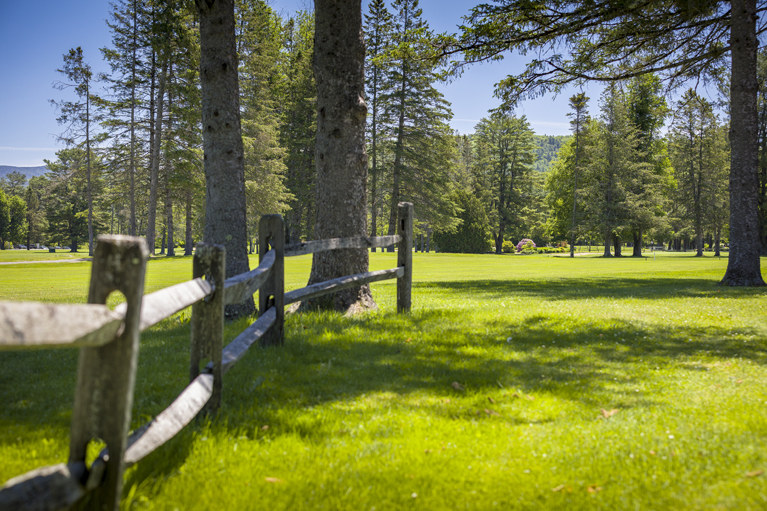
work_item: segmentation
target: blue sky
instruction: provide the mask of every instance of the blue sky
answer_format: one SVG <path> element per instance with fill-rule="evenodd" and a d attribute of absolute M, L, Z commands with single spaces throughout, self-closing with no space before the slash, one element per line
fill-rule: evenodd
<path fill-rule="evenodd" d="M 82 46 L 85 57 L 95 72 L 107 71 L 98 48 L 110 45 L 110 34 L 105 22 L 109 11 L 108 0 L 34 1 L 19 1 L 0 0 L 0 100 L 0 165 L 32 166 L 43 165 L 43 159 L 54 159 L 56 150 L 62 147 L 56 137 L 62 129 L 56 122 L 56 109 L 49 103 L 50 99 L 64 99 L 68 92 L 54 90 L 53 85 L 59 78 L 56 69 L 62 65 L 62 55 L 72 47 Z M 471 133 L 476 122 L 499 103 L 493 95 L 494 85 L 508 73 L 520 70 L 523 63 L 522 59 L 512 57 L 496 63 L 472 66 L 459 80 L 438 86 L 453 106 L 453 128 L 462 133 Z M 573 92 L 569 91 L 556 98 L 548 97 L 522 103 L 517 114 L 526 114 L 536 133 L 555 135 L 568 133 L 567 99 Z M 421 8 L 432 29 L 439 31 L 453 31 L 474 2 L 455 0 L 421 0 Z M 302 8 L 312 8 L 311 0 L 271 0 L 270 4 L 284 16 Z M 587 92 L 592 98 L 592 109 L 596 104 L 598 93 Z M 363 0 L 363 11 L 367 3 Z"/>

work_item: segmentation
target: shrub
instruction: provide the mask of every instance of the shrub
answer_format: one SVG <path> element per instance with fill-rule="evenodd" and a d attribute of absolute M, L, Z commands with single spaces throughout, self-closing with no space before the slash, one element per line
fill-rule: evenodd
<path fill-rule="evenodd" d="M 525 238 L 520 240 L 516 247 L 517 252 L 530 253 L 534 253 L 536 246 L 532 239 Z"/>
<path fill-rule="evenodd" d="M 513 242 L 508 240 L 507 240 L 503 242 L 502 247 L 502 252 L 505 253 L 511 253 L 515 251 L 515 246 Z"/>

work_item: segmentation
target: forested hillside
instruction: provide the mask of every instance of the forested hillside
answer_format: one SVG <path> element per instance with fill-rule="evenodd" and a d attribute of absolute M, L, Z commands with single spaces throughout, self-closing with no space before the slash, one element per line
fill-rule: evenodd
<path fill-rule="evenodd" d="M 546 172 L 550 169 L 550 165 L 557 156 L 557 154 L 561 148 L 572 137 L 567 135 L 563 136 L 535 135 L 534 139 L 537 145 L 536 154 L 536 160 L 534 169 L 539 172 Z"/>

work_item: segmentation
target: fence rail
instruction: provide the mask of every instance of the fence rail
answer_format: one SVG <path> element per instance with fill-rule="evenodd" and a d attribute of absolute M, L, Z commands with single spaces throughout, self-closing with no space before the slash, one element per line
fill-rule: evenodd
<path fill-rule="evenodd" d="M 201 412 L 215 412 L 221 405 L 223 375 L 257 342 L 263 346 L 283 343 L 284 305 L 367 283 L 397 278 L 397 312 L 410 311 L 412 269 L 412 204 L 400 203 L 397 235 L 368 238 L 358 237 L 312 241 L 284 247 L 284 225 L 280 215 L 263 216 L 259 226 L 260 249 L 258 268 L 225 280 L 223 247 L 201 243 L 197 246 L 193 261 L 193 279 L 146 295 L 142 294 L 148 251 L 143 239 L 120 236 L 100 237 L 93 260 L 88 305 L 0 302 L 0 349 L 21 349 L 51 347 L 76 347 L 81 348 L 70 437 L 70 453 L 68 463 L 39 468 L 7 481 L 0 491 L 0 510 L 63 510 L 77 504 L 87 509 L 118 509 L 124 469 L 135 464 L 175 436 Z M 177 398 L 151 421 L 129 434 L 140 332 L 190 306 L 192 310 L 191 330 L 190 383 Z M 345 276 L 284 293 L 284 257 L 329 250 L 384 247 L 398 244 L 398 264 L 396 268 Z M 240 303 L 259 291 L 259 318 L 223 348 L 224 304 Z M 86 448 L 96 437 L 107 443 L 90 467 L 85 462 Z M 111 311 L 105 304 L 112 291 L 121 291 L 127 300 Z"/>

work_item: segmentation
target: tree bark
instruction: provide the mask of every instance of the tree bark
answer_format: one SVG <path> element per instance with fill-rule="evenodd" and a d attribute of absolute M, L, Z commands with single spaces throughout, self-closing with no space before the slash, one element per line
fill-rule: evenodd
<path fill-rule="evenodd" d="M 193 252 L 193 238 L 192 234 L 193 230 L 192 221 L 192 191 L 188 189 L 186 193 L 185 216 L 185 233 L 184 256 L 190 256 Z"/>
<path fill-rule="evenodd" d="M 317 192 L 317 216 L 314 235 L 318 239 L 366 235 L 366 202 L 367 156 L 365 150 L 365 125 L 367 109 L 364 99 L 364 48 L 360 0 L 315 0 L 315 38 L 314 67 L 317 89 L 317 103 L 318 113 L 316 146 Z M 314 253 L 309 285 L 345 275 L 368 271 L 368 253 L 366 249 L 347 249 Z M 376 307 L 368 284 L 313 300 L 302 306 L 326 308 L 352 312 L 359 309 Z"/>
<path fill-rule="evenodd" d="M 641 230 L 636 229 L 633 233 L 633 248 L 632 257 L 642 257 L 642 234 Z"/>
<path fill-rule="evenodd" d="M 196 0 L 200 18 L 200 41 L 201 46 L 200 71 L 202 109 L 204 168 L 206 179 L 206 212 L 204 232 L 204 242 L 224 245 L 226 252 L 226 277 L 249 271 L 247 248 L 243 145 L 241 135 L 237 55 L 235 48 L 234 0 Z M 227 306 L 225 313 L 229 318 L 252 314 L 255 310 L 252 297 L 243 303 Z"/>
<path fill-rule="evenodd" d="M 758 216 L 757 127 L 757 90 L 756 67 L 757 45 L 756 30 L 756 0 L 731 0 L 731 29 L 730 38 L 732 62 L 730 108 L 731 112 L 730 131 L 731 153 L 730 188 L 730 249 L 727 271 L 720 284 L 734 286 L 765 286 L 760 269 L 760 248 Z"/>

